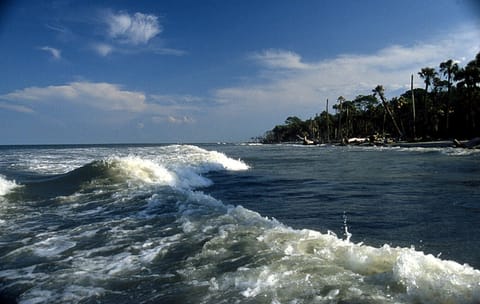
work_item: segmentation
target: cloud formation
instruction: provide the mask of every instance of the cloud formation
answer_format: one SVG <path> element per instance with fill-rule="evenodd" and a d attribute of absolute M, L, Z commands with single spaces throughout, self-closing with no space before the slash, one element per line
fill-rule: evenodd
<path fill-rule="evenodd" d="M 153 116 L 151 119 L 152 122 L 156 124 L 166 123 L 179 125 L 182 124 L 192 124 L 196 122 L 196 120 L 189 116 L 182 116 L 178 117 L 170 115 L 166 115 L 168 116 Z"/>
<path fill-rule="evenodd" d="M 22 105 L 5 103 L 6 102 L 0 102 L 0 108 L 17 112 L 24 113 L 34 113 L 34 110 L 26 106 Z"/>
<path fill-rule="evenodd" d="M 124 12 L 117 13 L 109 12 L 106 16 L 105 20 L 108 26 L 108 33 L 111 38 L 121 42 L 134 45 L 145 44 L 157 35 L 162 32 L 162 28 L 158 21 L 158 17 L 153 15 L 140 13 L 138 12 L 132 15 Z"/>
<path fill-rule="evenodd" d="M 50 86 L 44 87 L 30 87 L 19 90 L 0 96 L 0 99 L 11 101 L 24 102 L 35 102 L 39 103 L 58 102 L 68 102 L 80 105 L 84 105 L 103 110 L 114 111 L 141 112 L 148 108 L 145 99 L 145 94 L 141 92 L 129 91 L 124 90 L 118 85 L 102 82 L 98 83 L 88 82 L 72 82 L 65 85 Z"/>
<path fill-rule="evenodd" d="M 106 56 L 110 54 L 114 49 L 113 46 L 110 45 L 105 43 L 97 43 L 92 45 L 93 50 L 95 50 L 98 54 L 102 56 Z"/>
<path fill-rule="evenodd" d="M 49 53 L 50 53 L 53 58 L 54 59 L 59 60 L 57 59 L 61 59 L 61 50 L 51 47 L 47 46 L 46 46 L 39 47 L 40 50 L 45 51 Z"/>
<path fill-rule="evenodd" d="M 45 113 L 49 105 L 56 104 L 66 106 L 69 110 L 78 111 L 83 108 L 89 113 L 94 113 L 90 110 L 95 110 L 95 113 L 103 113 L 107 115 L 99 114 L 102 118 L 107 118 L 111 121 L 127 121 L 135 119 L 143 119 L 154 124 L 194 124 L 197 120 L 191 115 L 200 112 L 201 105 L 206 106 L 203 98 L 187 95 L 147 95 L 143 92 L 125 90 L 119 85 L 103 82 L 94 82 L 80 81 L 68 83 L 64 85 L 55 85 L 43 87 L 29 87 L 11 92 L 0 96 L 0 108 L 21 113 Z M 139 121 L 136 127 L 145 126 L 145 122 Z M 115 112 L 115 115 L 108 115 L 108 112 Z"/>
<path fill-rule="evenodd" d="M 326 99 L 336 100 L 338 96 L 353 98 L 359 94 L 369 94 L 376 85 L 381 84 L 386 88 L 387 94 L 396 94 L 409 88 L 410 75 L 414 74 L 416 78 L 416 86 L 423 86 L 422 80 L 417 77 L 417 71 L 426 66 L 437 67 L 439 63 L 448 59 L 452 59 L 460 61 L 471 60 L 480 49 L 478 43 L 479 30 L 464 28 L 450 35 L 431 41 L 409 45 L 392 45 L 370 54 L 345 54 L 332 58 L 307 62 L 303 60 L 301 54 L 288 50 L 275 50 L 271 49 L 257 52 L 247 58 L 255 61 L 262 69 L 248 81 L 248 85 L 241 85 L 221 88 L 214 91 L 215 98 L 225 104 L 230 104 L 231 111 L 254 107 L 258 110 L 271 111 L 282 111 L 293 113 L 299 108 L 316 108 L 318 112 L 323 109 Z"/>
<path fill-rule="evenodd" d="M 271 68 L 297 69 L 304 69 L 309 68 L 309 65 L 301 62 L 301 56 L 291 51 L 270 49 L 255 53 L 250 57 L 255 60 L 262 65 Z"/>

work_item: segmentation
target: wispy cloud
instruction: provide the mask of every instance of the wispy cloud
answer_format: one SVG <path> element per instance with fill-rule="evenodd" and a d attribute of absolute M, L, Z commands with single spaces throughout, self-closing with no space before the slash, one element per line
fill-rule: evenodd
<path fill-rule="evenodd" d="M 12 111 L 23 113 L 34 113 L 34 110 L 26 106 L 17 104 L 11 104 L 3 102 L 0 102 L 0 108 L 1 108 Z"/>
<path fill-rule="evenodd" d="M 58 25 L 46 24 L 45 26 L 49 29 L 56 32 L 62 34 L 66 34 L 71 32 L 66 28 L 66 27 Z"/>
<path fill-rule="evenodd" d="M 159 39 L 155 40 L 153 39 L 163 32 L 163 26 L 160 24 L 159 17 L 155 15 L 137 12 L 132 14 L 123 11 L 117 12 L 110 10 L 100 12 L 100 19 L 101 25 L 105 27 L 104 32 L 103 41 L 98 41 L 90 44 L 90 48 L 103 58 L 112 54 L 112 53 L 126 55 L 146 53 L 161 55 L 183 56 L 187 53 L 186 51 L 164 46 L 164 42 Z"/>
<path fill-rule="evenodd" d="M 473 28 L 464 28 L 454 33 L 429 41 L 417 43 L 413 45 L 392 45 L 370 54 L 345 54 L 332 58 L 307 62 L 303 60 L 301 55 L 293 51 L 281 50 L 268 50 L 256 52 L 248 57 L 258 63 L 261 68 L 258 74 L 251 77 L 247 85 L 243 85 L 221 88 L 215 91 L 215 97 L 223 103 L 231 105 L 231 112 L 235 109 L 254 107 L 258 110 L 271 111 L 290 111 L 294 113 L 300 108 L 323 110 L 326 98 L 333 100 L 342 95 L 348 98 L 352 98 L 359 94 L 368 94 L 377 84 L 383 84 L 388 93 L 408 89 L 411 74 L 416 75 L 421 68 L 427 66 L 436 67 L 439 63 L 448 59 L 463 61 L 473 59 L 476 53 L 480 50 L 478 29 Z M 422 85 L 421 80 L 416 78 L 417 85 Z"/>
<path fill-rule="evenodd" d="M 92 49 L 96 51 L 99 55 L 104 56 L 106 56 L 110 54 L 114 49 L 114 47 L 108 44 L 104 43 L 94 43 L 96 44 L 92 44 Z"/>
<path fill-rule="evenodd" d="M 161 55 L 165 55 L 182 56 L 187 54 L 187 52 L 186 51 L 177 49 L 169 48 L 152 48 L 151 51 L 156 54 Z"/>
<path fill-rule="evenodd" d="M 141 112 L 148 108 L 145 99 L 145 94 L 141 92 L 123 90 L 120 86 L 108 83 L 78 82 L 72 82 L 64 85 L 41 87 L 30 87 L 19 90 L 0 96 L 0 99 L 12 101 L 33 102 L 47 103 L 48 102 L 67 102 L 79 105 L 84 105 L 103 110 L 114 111 Z"/>
<path fill-rule="evenodd" d="M 301 56 L 291 51 L 280 50 L 276 49 L 270 49 L 266 50 L 252 54 L 250 57 L 260 63 L 260 64 L 269 68 L 299 69 L 304 69 L 309 68 L 309 65 L 301 62 Z"/>
<path fill-rule="evenodd" d="M 142 119 L 156 125 L 161 124 L 193 124 L 197 121 L 194 117 L 208 102 L 203 98 L 190 95 L 165 95 L 147 94 L 143 92 L 127 90 L 116 84 L 101 82 L 78 81 L 65 84 L 42 87 L 29 87 L 14 91 L 0 96 L 0 108 L 23 113 L 45 113 L 52 105 L 61 104 L 65 110 L 79 113 L 96 113 L 97 117 L 106 118 L 111 122 L 116 120 L 124 122 L 135 119 Z M 117 115 L 101 115 L 106 112 L 115 112 Z M 144 126 L 144 122 L 139 122 Z"/>
<path fill-rule="evenodd" d="M 197 121 L 193 118 L 189 116 L 176 116 L 169 115 L 165 116 L 155 116 L 151 118 L 152 122 L 156 124 L 166 123 L 179 125 L 180 124 L 192 124 L 196 122 Z"/>
<path fill-rule="evenodd" d="M 60 59 L 61 59 L 61 50 L 48 46 L 41 46 L 43 47 L 39 47 L 40 50 L 48 52 L 52 57 L 52 58 L 57 60 Z"/>
<path fill-rule="evenodd" d="M 151 94 L 150 96 L 149 94 L 149 99 L 156 103 L 160 104 L 169 105 L 177 104 L 178 105 L 196 105 L 204 103 L 206 99 L 202 97 L 185 94 L 186 95 L 173 94 L 167 95 L 169 94 Z"/>
<path fill-rule="evenodd" d="M 69 28 L 59 24 L 45 24 L 45 27 L 51 31 L 55 33 L 56 37 L 61 41 L 66 42 L 71 42 L 74 38 L 74 34 Z"/>
<path fill-rule="evenodd" d="M 105 21 L 108 26 L 108 33 L 111 38 L 124 43 L 136 45 L 141 44 L 146 44 L 163 30 L 162 26 L 159 24 L 157 15 L 145 14 L 137 12 L 132 15 L 125 12 L 116 13 L 110 12 L 105 16 Z"/>

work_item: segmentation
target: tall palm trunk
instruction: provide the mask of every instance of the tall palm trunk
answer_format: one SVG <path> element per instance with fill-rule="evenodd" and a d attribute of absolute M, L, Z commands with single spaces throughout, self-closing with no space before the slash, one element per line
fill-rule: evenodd
<path fill-rule="evenodd" d="M 443 72 L 444 76 L 447 76 L 448 88 L 447 86 L 448 94 L 447 92 L 448 96 L 446 107 L 446 125 L 445 123 L 447 135 L 450 135 L 449 128 L 449 124 L 450 108 L 452 101 L 452 96 L 451 91 L 453 76 L 457 73 L 459 69 L 458 64 L 453 62 L 454 61 L 450 59 L 445 62 L 440 63 L 440 70 Z"/>
<path fill-rule="evenodd" d="M 428 89 L 436 75 L 437 74 L 434 68 L 426 67 L 421 69 L 421 70 L 418 74 L 420 77 L 424 79 L 425 85 L 425 90 L 423 98 L 424 110 L 424 133 L 427 134 L 429 133 L 429 120 L 428 122 L 429 115 L 427 103 L 428 91 Z"/>
<path fill-rule="evenodd" d="M 399 136 L 401 139 L 403 136 L 403 134 L 398 125 L 396 121 L 392 112 L 388 106 L 388 105 L 384 96 L 384 90 L 383 86 L 379 85 L 373 90 L 374 93 L 379 95 L 383 105 L 386 111 L 390 117 Z"/>

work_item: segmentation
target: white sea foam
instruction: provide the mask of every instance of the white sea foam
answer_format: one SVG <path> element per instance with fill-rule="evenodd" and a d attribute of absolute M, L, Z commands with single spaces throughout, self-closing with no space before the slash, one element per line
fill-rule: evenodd
<path fill-rule="evenodd" d="M 186 145 L 167 146 L 165 160 L 171 164 L 186 167 L 188 166 L 194 168 L 200 173 L 205 173 L 211 171 L 223 170 L 238 171 L 249 169 L 249 166 L 242 161 L 233 159 L 218 151 L 209 151 L 196 146 Z"/>
<path fill-rule="evenodd" d="M 172 186 L 177 183 L 177 176 L 162 166 L 157 164 L 150 160 L 134 156 L 128 156 L 126 157 L 117 157 L 109 158 L 108 161 L 111 165 L 110 169 L 125 176 L 130 179 L 147 183 L 157 183 Z"/>
<path fill-rule="evenodd" d="M 216 151 L 211 151 L 210 150 L 208 159 L 214 163 L 217 163 L 221 165 L 224 169 L 232 171 L 239 171 L 248 170 L 249 166 L 240 160 L 236 160 L 228 157 L 224 154 Z"/>
<path fill-rule="evenodd" d="M 130 179 L 145 183 L 166 185 L 186 189 L 191 189 L 210 186 L 213 182 L 201 174 L 213 171 L 226 170 L 233 171 L 248 170 L 249 166 L 240 160 L 236 160 L 228 157 L 224 154 L 216 151 L 209 151 L 195 146 L 183 145 L 175 145 L 173 146 L 162 147 L 162 153 L 159 155 L 153 155 L 145 153 L 140 155 L 117 156 L 107 158 L 107 162 L 111 165 L 111 169 L 122 174 Z"/>
<path fill-rule="evenodd" d="M 16 181 L 11 181 L 7 179 L 6 178 L 5 176 L 1 175 L 0 176 L 0 196 L 6 195 L 8 193 L 16 187 L 19 186 L 14 182 Z"/>
<path fill-rule="evenodd" d="M 433 300 L 438 303 L 476 303 L 480 302 L 480 271 L 474 269 L 467 265 L 461 265 L 455 262 L 442 260 L 430 255 L 426 255 L 420 252 L 402 249 L 393 266 L 393 276 L 395 280 L 405 286 L 408 294 L 413 300 L 425 303 L 430 302 Z"/>
<path fill-rule="evenodd" d="M 202 284 L 207 281 L 211 293 L 205 301 L 213 301 L 224 296 L 230 297 L 235 294 L 242 296 L 236 299 L 241 302 L 241 298 L 257 299 L 270 298 L 272 302 L 293 302 L 308 298 L 320 302 L 339 301 L 354 302 L 360 299 L 374 303 L 478 303 L 480 299 L 480 272 L 472 267 L 441 259 L 410 248 L 394 247 L 389 246 L 375 247 L 350 242 L 334 235 L 306 229 L 302 230 L 291 229 L 275 221 L 264 218 L 257 213 L 241 207 L 231 207 L 224 216 L 212 219 L 217 225 L 218 234 L 205 243 L 201 252 L 191 259 L 192 264 L 181 271 L 183 275 L 191 280 L 192 284 Z M 232 264 L 251 255 L 251 262 L 230 271 L 221 273 L 212 278 L 203 277 L 204 268 L 196 269 L 193 265 L 205 263 L 215 263 Z M 199 235 L 212 231 L 212 220 L 204 222 L 193 221 L 188 215 L 182 220 L 185 234 L 199 234 L 196 238 L 205 238 Z"/>
<path fill-rule="evenodd" d="M 103 294 L 106 291 L 102 288 L 96 287 L 86 287 L 74 285 L 65 286 L 62 290 L 56 293 L 52 291 L 39 288 L 33 288 L 29 290 L 19 299 L 21 304 L 29 304 L 52 303 L 76 303 L 80 301 L 85 298 L 98 296 Z"/>
<path fill-rule="evenodd" d="M 451 147 L 412 147 L 390 146 L 378 146 L 359 147 L 353 146 L 352 149 L 375 150 L 375 151 L 382 150 L 388 151 L 392 150 L 411 153 L 434 153 L 432 152 L 440 153 L 445 155 L 454 156 L 467 156 L 474 155 L 480 153 L 480 149 L 471 149 Z"/>
<path fill-rule="evenodd" d="M 115 156 L 101 155 L 107 164 L 106 168 L 135 188 L 133 192 L 122 184 L 90 193 L 86 192 L 69 197 L 73 204 L 62 204 L 62 210 L 56 205 L 47 212 L 60 215 L 73 224 L 75 218 L 82 218 L 75 229 L 48 228 L 48 232 L 30 238 L 2 258 L 12 267 L 25 257 L 39 258 L 40 265 L 1 270 L 0 277 L 5 283 L 0 291 L 21 290 L 22 284 L 32 285 L 17 298 L 22 303 L 81 302 L 113 302 L 133 290 L 120 289 L 135 286 L 135 292 L 145 292 L 163 276 L 169 279 L 157 286 L 167 292 L 191 290 L 201 303 L 233 302 L 304 303 L 480 303 L 480 272 L 467 265 L 441 259 L 410 248 L 392 247 L 388 245 L 376 247 L 352 243 L 344 220 L 345 240 L 333 234 L 309 230 L 296 230 L 240 206 L 229 206 L 195 188 L 211 185 L 211 181 L 202 175 L 207 172 L 222 170 L 247 170 L 249 165 L 218 152 L 205 150 L 194 146 L 169 146 L 131 153 L 122 152 Z M 30 213 L 31 219 L 22 228 L 29 237 L 38 225 L 34 222 L 39 213 Z M 140 209 L 115 208 L 118 201 L 128 201 L 138 205 Z M 142 301 L 161 302 L 161 294 L 155 299 L 142 297 Z M 93 220 L 86 225 L 81 222 L 90 216 Z M 45 261 L 52 264 L 51 271 Z"/>
<path fill-rule="evenodd" d="M 344 271 L 349 271 L 366 279 L 368 277 L 379 284 L 383 283 L 400 286 L 405 289 L 405 294 L 400 293 L 399 297 L 411 301 L 425 303 L 433 302 L 440 303 L 477 303 L 480 299 L 480 272 L 467 265 L 461 265 L 455 262 L 442 260 L 431 255 L 427 255 L 410 248 L 392 248 L 387 245 L 379 248 L 352 243 L 335 237 L 308 230 L 296 231 L 287 231 L 283 229 L 274 229 L 266 232 L 262 239 L 268 246 L 284 251 L 287 260 L 309 257 L 310 263 L 316 263 L 328 268 L 340 267 Z M 264 283 L 269 281 L 260 277 L 257 285 L 250 286 L 250 290 L 268 288 Z M 345 277 L 341 276 L 337 278 L 333 275 L 330 279 L 333 286 L 341 286 Z M 354 282 L 350 283 L 354 286 L 358 284 Z M 364 286 L 359 290 L 366 290 Z"/>
<path fill-rule="evenodd" d="M 67 239 L 69 238 L 65 236 L 58 236 L 60 237 L 54 236 L 56 237 L 51 237 L 41 241 L 37 243 L 32 246 L 33 252 L 35 255 L 43 257 L 51 257 L 56 256 L 75 246 L 76 243 Z"/>

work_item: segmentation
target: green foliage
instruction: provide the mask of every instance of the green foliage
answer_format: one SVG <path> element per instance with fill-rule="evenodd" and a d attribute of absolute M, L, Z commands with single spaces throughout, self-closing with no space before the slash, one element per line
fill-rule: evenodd
<path fill-rule="evenodd" d="M 422 68 L 418 75 L 424 80 L 425 88 L 414 88 L 413 93 L 416 116 L 414 121 L 412 93 L 410 89 L 399 97 L 395 97 L 390 100 L 385 99 L 383 86 L 380 85 L 373 89 L 371 95 L 359 95 L 353 100 L 347 100 L 342 96 L 338 97 L 337 103 L 331 107 L 336 111 L 334 115 L 330 114 L 325 111 L 318 115 L 305 121 L 295 116 L 288 117 L 283 125 L 277 125 L 271 130 L 266 132 L 261 141 L 267 143 L 272 143 L 298 141 L 298 138 L 306 136 L 310 139 L 320 142 L 325 142 L 332 139 L 339 140 L 345 137 L 366 137 L 375 134 L 385 135 L 390 134 L 407 139 L 412 139 L 416 136 L 422 139 L 461 138 L 471 138 L 480 136 L 480 52 L 465 67 L 461 67 L 451 59 L 439 64 L 439 70 L 429 67 Z"/>

